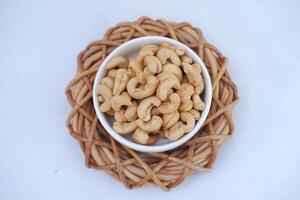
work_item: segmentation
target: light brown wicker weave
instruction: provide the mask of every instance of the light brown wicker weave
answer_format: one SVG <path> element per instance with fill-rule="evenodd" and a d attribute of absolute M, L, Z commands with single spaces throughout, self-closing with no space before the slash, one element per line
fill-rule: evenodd
<path fill-rule="evenodd" d="M 86 49 L 79 54 L 77 61 L 78 69 L 76 75 L 66 87 L 66 92 L 67 98 L 72 107 L 72 110 L 67 119 L 67 126 L 71 134 L 79 143 L 85 155 L 85 163 L 87 167 L 103 170 L 108 174 L 123 183 L 126 188 L 137 188 L 149 184 L 155 185 L 160 187 L 164 190 L 168 190 L 177 186 L 188 176 L 194 172 L 204 172 L 209 171 L 215 159 L 219 148 L 224 139 L 231 137 L 234 126 L 231 113 L 233 106 L 238 102 L 237 89 L 235 84 L 231 79 L 227 69 L 228 59 L 222 55 L 218 49 L 206 41 L 203 36 L 201 30 L 192 26 L 188 22 L 176 23 L 170 22 L 163 20 L 153 20 L 147 17 L 142 17 L 134 22 L 123 22 L 109 29 L 102 40 L 95 41 L 88 45 Z M 162 153 L 140 153 L 120 145 L 114 140 L 110 136 L 102 127 L 94 111 L 92 101 L 92 87 L 95 76 L 100 64 L 107 55 L 114 49 L 121 44 L 131 39 L 150 35 L 158 35 L 172 38 L 185 44 L 194 50 L 203 60 L 211 75 L 213 91 L 213 100 L 211 109 L 208 117 L 204 125 L 198 133 L 189 141 L 185 144 L 173 150 Z"/>

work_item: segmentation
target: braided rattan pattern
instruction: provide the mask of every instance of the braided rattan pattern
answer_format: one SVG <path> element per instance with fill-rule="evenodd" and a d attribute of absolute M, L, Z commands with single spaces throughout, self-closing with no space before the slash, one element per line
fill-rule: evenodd
<path fill-rule="evenodd" d="M 220 51 L 205 40 L 200 29 L 194 27 L 187 22 L 175 23 L 162 20 L 153 20 L 147 17 L 142 17 L 134 22 L 123 22 L 109 29 L 102 40 L 95 41 L 88 45 L 86 49 L 79 54 L 77 61 L 77 71 L 76 75 L 69 83 L 66 88 L 67 99 L 73 108 L 67 119 L 67 126 L 72 137 L 78 141 L 85 155 L 85 163 L 87 167 L 103 170 L 108 174 L 123 183 L 126 188 L 137 188 L 149 184 L 158 186 L 164 190 L 168 190 L 177 186 L 184 181 L 186 177 L 195 172 L 204 172 L 209 171 L 216 157 L 219 148 L 224 139 L 231 137 L 234 127 L 231 113 L 233 106 L 238 102 L 237 89 L 235 84 L 231 79 L 227 69 L 228 59 L 222 55 Z M 95 76 L 100 64 L 109 53 L 118 46 L 131 39 L 150 35 L 158 35 L 172 38 L 185 44 L 194 50 L 203 60 L 211 75 L 213 90 L 213 100 L 211 109 L 208 117 L 204 125 L 194 138 L 185 144 L 171 151 L 160 153 L 150 153 L 148 156 L 122 146 L 115 141 L 110 136 L 102 127 L 94 111 L 92 101 L 92 87 Z"/>

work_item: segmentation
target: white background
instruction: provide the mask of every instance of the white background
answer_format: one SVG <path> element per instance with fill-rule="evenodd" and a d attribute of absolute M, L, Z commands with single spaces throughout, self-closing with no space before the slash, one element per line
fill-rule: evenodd
<path fill-rule="evenodd" d="M 300 95 L 299 79 L 300 75 L 300 22 L 300 3 L 296 1 L 197 1 L 188 0 L 172 1 L 157 0 L 145 1 L 103 1 L 97 0 L 75 1 L 61 1 L 57 0 L 45 1 L 18 1 L 0 0 L 0 159 L 0 200 L 37 199 L 131 199 L 270 199 L 274 200 L 281 199 L 295 200 L 300 198 L 300 141 L 299 111 Z M 119 183 L 102 172 L 85 168 L 84 158 L 79 146 L 70 136 L 65 126 L 65 120 L 70 108 L 64 94 L 64 89 L 68 81 L 74 76 L 76 65 L 76 55 L 91 41 L 102 38 L 105 30 L 121 21 L 132 21 L 143 15 L 177 21 L 187 21 L 201 28 L 208 41 L 217 46 L 230 60 L 229 69 L 239 88 L 240 103 L 234 109 L 234 118 L 236 126 L 234 138 L 225 142 L 221 149 L 212 171 L 191 176 L 180 186 L 167 193 L 157 188 L 148 187 L 131 191 L 126 189 Z"/>

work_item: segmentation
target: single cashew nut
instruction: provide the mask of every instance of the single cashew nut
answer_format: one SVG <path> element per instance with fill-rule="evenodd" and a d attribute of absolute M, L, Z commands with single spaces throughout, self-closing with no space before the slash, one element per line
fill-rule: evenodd
<path fill-rule="evenodd" d="M 144 62 L 143 62 L 145 67 L 147 67 L 149 71 L 153 74 L 160 73 L 162 69 L 162 63 L 161 65 L 160 61 L 157 57 L 153 56 L 147 56 L 144 58 Z"/>
<path fill-rule="evenodd" d="M 125 111 L 124 116 L 128 121 L 132 121 L 136 120 L 137 116 L 137 109 L 138 105 L 136 101 L 132 101 L 132 105 L 128 106 L 126 110 Z"/>
<path fill-rule="evenodd" d="M 113 79 L 109 77 L 104 77 L 100 82 L 101 84 L 105 84 L 106 85 L 112 90 L 113 90 L 114 83 L 114 79 Z"/>
<path fill-rule="evenodd" d="M 170 63 L 168 63 L 164 65 L 163 68 L 163 72 L 167 72 L 172 73 L 178 78 L 181 83 L 182 79 L 182 70 L 177 65 Z"/>
<path fill-rule="evenodd" d="M 165 64 L 168 59 L 172 62 L 170 63 L 176 64 L 174 65 L 180 66 L 181 62 L 181 61 L 178 55 L 172 50 L 168 48 L 164 47 L 162 47 L 157 53 L 157 58 L 162 62 L 160 63 Z"/>
<path fill-rule="evenodd" d="M 129 80 L 127 84 L 127 90 L 130 96 L 136 99 L 143 99 L 150 96 L 154 93 L 155 93 L 157 87 L 159 83 L 159 80 L 154 76 L 149 76 L 147 79 L 147 80 L 146 84 L 138 88 L 136 88 L 138 84 L 138 81 L 136 77 Z"/>
<path fill-rule="evenodd" d="M 125 114 L 125 110 L 123 109 L 119 110 L 121 111 L 116 111 L 114 112 L 114 116 L 115 120 L 119 122 L 123 122 L 127 121 L 127 120 L 124 115 Z"/>
<path fill-rule="evenodd" d="M 111 100 L 111 105 L 114 111 L 120 111 L 122 106 L 130 106 L 132 104 L 130 98 L 126 97 L 128 96 L 122 95 L 116 95 L 112 97 Z"/>
<path fill-rule="evenodd" d="M 113 128 L 117 133 L 122 134 L 127 134 L 133 132 L 137 127 L 136 123 L 134 122 L 121 122 L 115 121 L 113 124 Z"/>
<path fill-rule="evenodd" d="M 200 112 L 194 109 L 189 110 L 191 111 L 187 111 L 190 113 L 194 116 L 195 120 L 198 120 L 200 117 Z"/>
<path fill-rule="evenodd" d="M 179 56 L 183 56 L 185 53 L 185 49 L 181 47 L 177 47 L 175 50 L 176 54 Z"/>
<path fill-rule="evenodd" d="M 138 127 L 132 135 L 133 140 L 138 143 L 141 144 L 146 145 L 150 145 L 154 144 L 157 140 L 157 135 L 155 134 L 150 134 L 147 132 L 139 128 Z"/>
<path fill-rule="evenodd" d="M 171 45 L 168 43 L 164 41 L 163 40 L 160 44 L 161 47 L 171 48 Z"/>
<path fill-rule="evenodd" d="M 160 83 L 157 89 L 157 93 L 156 94 L 160 99 L 164 101 L 165 100 L 166 100 L 169 90 L 173 88 L 178 89 L 180 89 L 180 83 L 178 79 L 176 78 L 169 78 L 171 79 L 166 79 L 161 82 Z"/>
<path fill-rule="evenodd" d="M 150 137 L 149 138 L 149 133 L 148 133 L 142 129 L 139 128 L 138 127 L 132 135 L 133 140 L 137 143 L 141 144 L 145 144 L 143 145 L 147 144 L 148 141 Z"/>
<path fill-rule="evenodd" d="M 181 103 L 179 107 L 179 111 L 182 112 L 188 111 L 192 109 L 193 107 L 193 103 L 189 98 L 189 100 L 182 102 Z"/>
<path fill-rule="evenodd" d="M 154 106 L 158 106 L 162 103 L 161 102 L 159 98 L 155 96 L 150 96 L 152 97 L 148 97 L 142 100 L 138 106 L 137 111 L 138 117 L 144 121 L 149 121 L 151 118 L 151 110 Z"/>
<path fill-rule="evenodd" d="M 173 73 L 169 72 L 162 72 L 156 76 L 159 80 L 161 82 L 167 79 L 178 79 L 179 80 L 177 76 Z"/>
<path fill-rule="evenodd" d="M 148 132 L 153 132 L 157 131 L 161 128 L 162 122 L 162 121 L 161 117 L 157 116 L 152 116 L 151 120 L 150 120 L 146 122 L 140 119 L 138 119 L 135 121 L 138 127 Z"/>
<path fill-rule="evenodd" d="M 120 69 L 118 70 L 117 70 L 113 88 L 113 95 L 117 95 L 119 94 L 126 88 L 128 80 L 129 80 L 129 77 L 126 70 Z"/>
<path fill-rule="evenodd" d="M 195 86 L 195 88 L 194 86 L 195 94 L 198 94 L 199 95 L 203 93 L 204 89 L 205 85 L 204 87 L 204 83 L 203 79 L 201 79 L 200 84 L 199 86 Z"/>
<path fill-rule="evenodd" d="M 204 110 L 205 106 L 205 103 L 201 100 L 200 95 L 195 94 L 192 96 L 193 106 L 196 110 L 200 110 L 200 111 Z"/>
<path fill-rule="evenodd" d="M 199 86 L 201 83 L 202 77 L 199 71 L 200 70 L 198 70 L 190 64 L 184 62 L 182 63 L 183 69 L 184 71 L 187 77 L 187 78 L 192 85 L 195 86 Z"/>
<path fill-rule="evenodd" d="M 162 103 L 158 108 L 158 109 L 161 113 L 166 114 L 171 113 L 177 110 L 178 110 L 178 109 L 180 105 L 180 98 L 178 94 L 176 93 L 172 93 L 174 94 L 171 94 L 169 99 L 171 100 L 168 102 Z"/>
<path fill-rule="evenodd" d="M 177 110 L 171 113 L 165 114 L 162 117 L 163 122 L 162 125 L 163 129 L 168 129 L 178 122 L 178 121 L 180 117 L 180 115 L 178 111 Z"/>
<path fill-rule="evenodd" d="M 155 55 L 159 49 L 159 46 L 151 44 L 147 45 L 146 45 L 141 48 L 141 50 L 147 50 L 145 49 L 151 50 Z"/>
<path fill-rule="evenodd" d="M 111 106 L 112 92 L 108 86 L 103 84 L 101 84 L 97 86 L 96 92 L 97 96 L 100 95 L 104 98 L 104 102 L 101 104 L 100 109 L 101 112 L 106 112 L 110 110 Z"/>
<path fill-rule="evenodd" d="M 181 102 L 187 101 L 187 100 L 191 99 L 191 97 L 194 93 L 194 87 L 189 83 L 184 83 L 180 86 L 182 87 L 178 90 L 177 91 L 178 95 L 179 94 Z"/>
<path fill-rule="evenodd" d="M 185 131 L 185 126 L 183 122 L 181 121 L 178 122 L 174 125 L 166 132 L 165 133 L 168 139 L 172 141 L 174 141 L 178 139 L 184 135 Z"/>
<path fill-rule="evenodd" d="M 203 90 L 204 92 L 204 87 L 205 87 L 203 78 L 201 74 L 202 72 L 200 65 L 197 63 L 192 64 L 193 67 L 198 71 L 199 71 L 199 72 L 201 76 L 200 84 L 199 86 L 195 86 L 195 94 L 202 94 Z"/>
<path fill-rule="evenodd" d="M 191 113 L 187 112 L 181 112 L 180 115 L 180 119 L 187 124 L 185 126 L 184 125 L 185 133 L 189 132 L 194 128 L 195 124 L 195 119 L 193 115 Z"/>
<path fill-rule="evenodd" d="M 199 71 L 199 73 L 203 73 L 202 72 L 200 64 L 196 63 L 195 63 L 191 65 L 193 66 L 193 67 Z"/>
<path fill-rule="evenodd" d="M 117 67 L 122 68 L 126 68 L 128 67 L 128 63 L 127 59 L 122 56 L 117 56 L 113 58 L 106 64 L 105 68 L 106 66 L 106 69 L 111 69 Z"/>

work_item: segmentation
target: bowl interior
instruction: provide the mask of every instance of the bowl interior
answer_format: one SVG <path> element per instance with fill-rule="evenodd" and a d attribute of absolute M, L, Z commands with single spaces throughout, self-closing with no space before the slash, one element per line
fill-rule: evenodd
<path fill-rule="evenodd" d="M 93 101 L 96 113 L 101 123 L 110 135 L 120 143 L 130 148 L 134 149 L 138 151 L 149 152 L 160 152 L 169 150 L 175 148 L 189 140 L 192 136 L 196 134 L 201 127 L 205 120 L 208 114 L 210 108 L 212 96 L 211 81 L 207 70 L 204 64 L 198 55 L 192 51 L 189 47 L 177 41 L 168 38 L 156 36 L 147 36 L 131 40 L 121 45 L 109 54 L 106 58 L 102 63 L 96 75 L 93 88 Z M 167 42 L 173 46 L 185 48 L 186 54 L 192 58 L 194 62 L 200 64 L 203 78 L 205 83 L 205 88 L 202 97 L 206 105 L 204 110 L 202 111 L 200 119 L 196 123 L 194 129 L 176 141 L 173 142 L 166 139 L 160 138 L 157 143 L 151 146 L 141 145 L 134 142 L 131 137 L 131 134 L 125 135 L 121 135 L 114 131 L 112 127 L 112 124 L 114 121 L 113 117 L 110 117 L 101 112 L 99 109 L 100 104 L 97 100 L 96 92 L 96 88 L 100 81 L 105 75 L 106 71 L 104 66 L 114 57 L 120 55 L 127 57 L 135 57 L 142 46 L 149 44 L 159 44 L 163 41 Z"/>

